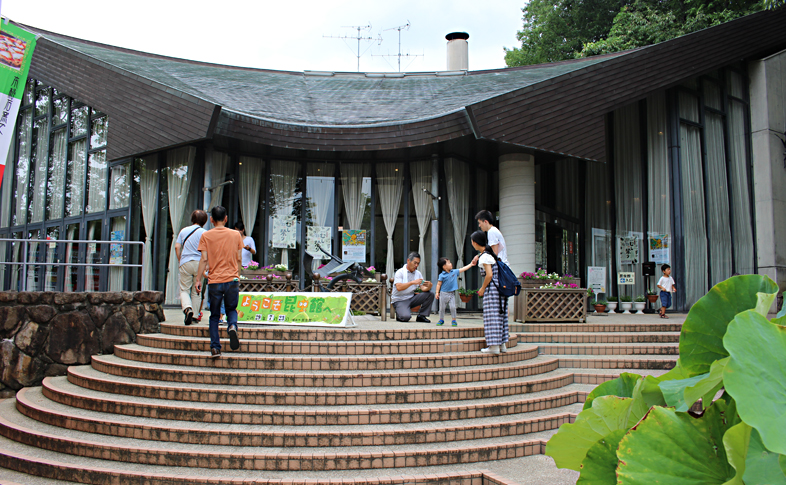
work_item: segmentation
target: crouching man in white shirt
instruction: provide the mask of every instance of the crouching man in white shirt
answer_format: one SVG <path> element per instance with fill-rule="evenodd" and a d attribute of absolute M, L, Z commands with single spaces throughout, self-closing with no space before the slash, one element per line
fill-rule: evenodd
<path fill-rule="evenodd" d="M 423 282 L 423 275 L 417 270 L 421 259 L 419 253 L 413 252 L 408 255 L 406 265 L 395 272 L 393 289 L 391 297 L 391 301 L 394 306 L 397 320 L 401 322 L 408 322 L 411 317 L 411 309 L 420 305 L 420 311 L 416 321 L 418 322 L 431 323 L 427 317 L 430 313 L 435 296 L 431 291 L 432 283 L 428 281 Z M 414 293 L 419 286 L 421 293 Z"/>

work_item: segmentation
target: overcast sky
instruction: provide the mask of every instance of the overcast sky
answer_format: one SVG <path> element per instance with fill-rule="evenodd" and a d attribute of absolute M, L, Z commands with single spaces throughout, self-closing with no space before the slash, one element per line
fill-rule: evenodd
<path fill-rule="evenodd" d="M 326 38 L 322 36 L 357 36 L 357 31 L 344 26 L 372 25 L 371 29 L 360 32 L 365 37 L 383 38 L 382 44 L 361 40 L 360 71 L 397 71 L 398 32 L 390 29 L 410 23 L 410 29 L 401 32 L 401 51 L 412 56 L 401 59 L 401 70 L 405 72 L 446 70 L 446 33 L 458 31 L 469 33 L 469 69 L 477 70 L 505 67 L 503 47 L 518 46 L 515 34 L 522 27 L 521 12 L 526 0 L 402 0 L 382 2 L 372 0 L 272 1 L 229 0 L 217 1 L 136 0 L 132 1 L 102 0 L 2 0 L 1 13 L 14 21 L 78 38 L 169 56 L 238 66 L 297 71 L 310 70 L 357 71 L 357 41 Z M 379 57 L 389 54 L 395 57 Z"/>

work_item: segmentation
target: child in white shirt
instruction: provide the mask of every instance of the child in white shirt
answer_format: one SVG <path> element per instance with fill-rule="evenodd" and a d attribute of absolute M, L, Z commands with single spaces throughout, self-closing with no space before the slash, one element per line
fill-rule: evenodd
<path fill-rule="evenodd" d="M 656 286 L 661 290 L 660 295 L 662 306 L 659 312 L 661 318 L 669 318 L 666 314 L 666 310 L 672 303 L 672 293 L 676 292 L 676 289 L 674 280 L 671 276 L 671 267 L 667 264 L 663 264 L 661 268 L 663 275 L 659 280 Z"/>

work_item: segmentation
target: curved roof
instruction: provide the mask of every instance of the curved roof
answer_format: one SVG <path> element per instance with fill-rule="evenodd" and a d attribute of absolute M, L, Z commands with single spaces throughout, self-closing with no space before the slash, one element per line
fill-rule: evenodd
<path fill-rule="evenodd" d="M 584 68 L 620 54 L 514 69 L 470 72 L 414 73 L 360 73 L 286 72 L 211 64 L 166 57 L 79 40 L 48 32 L 38 31 L 42 37 L 108 64 L 220 106 L 226 110 L 267 121 L 314 126 L 367 126 L 383 124 L 398 124 L 431 119 L 461 110 L 466 106 Z"/>

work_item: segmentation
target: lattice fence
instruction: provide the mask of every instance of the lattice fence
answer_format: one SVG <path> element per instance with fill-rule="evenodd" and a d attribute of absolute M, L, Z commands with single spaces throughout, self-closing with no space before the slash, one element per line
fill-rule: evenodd
<path fill-rule="evenodd" d="M 239 292 L 288 292 L 297 291 L 299 285 L 299 281 L 284 277 L 280 278 L 275 278 L 271 277 L 263 279 L 240 279 Z"/>
<path fill-rule="evenodd" d="M 515 320 L 525 322 L 586 322 L 586 289 L 567 290 L 563 289 L 522 289 L 515 306 Z"/>

